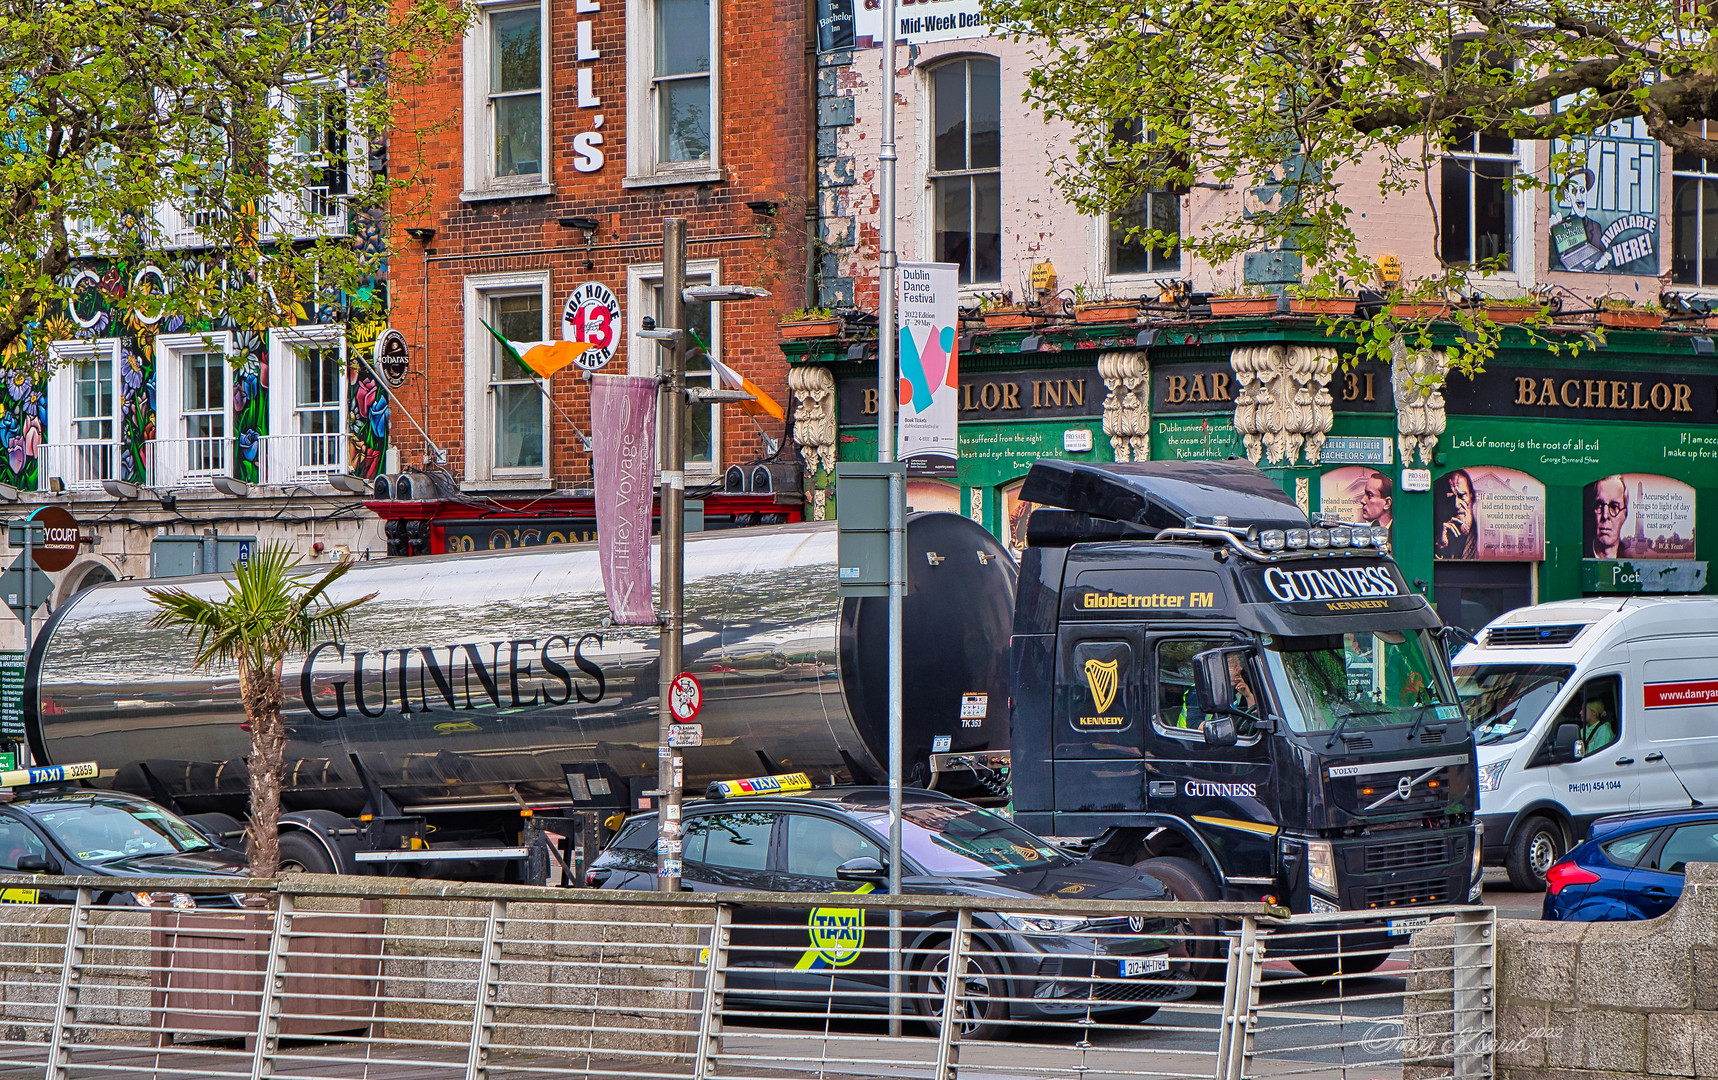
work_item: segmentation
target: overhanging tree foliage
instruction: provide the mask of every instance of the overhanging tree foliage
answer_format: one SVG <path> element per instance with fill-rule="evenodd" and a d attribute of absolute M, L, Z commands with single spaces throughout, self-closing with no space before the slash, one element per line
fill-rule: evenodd
<path fill-rule="evenodd" d="M 383 212 L 406 192 L 369 168 L 371 153 L 380 149 L 402 89 L 427 75 L 427 58 L 464 28 L 466 16 L 458 0 L 283 0 L 279 3 L 201 0 L 0 0 L 0 354 L 34 342 L 26 331 L 46 310 L 74 299 L 71 269 L 82 256 L 110 257 L 133 269 L 152 264 L 163 272 L 131 285 L 146 315 L 178 313 L 193 324 L 223 312 L 241 325 L 275 324 L 288 301 L 363 306 L 369 282 L 385 257 Z M 308 189 L 345 204 L 348 220 L 369 229 L 368 242 L 304 221 L 327 214 L 328 204 L 306 206 Z"/>
<path fill-rule="evenodd" d="M 1580 138 L 1615 120 L 1639 117 L 1654 139 L 1718 163 L 1718 140 L 1704 137 L 1696 122 L 1718 114 L 1718 7 L 1703 0 L 1453 0 L 986 0 L 992 23 L 1031 42 L 1039 63 L 1029 74 L 1028 99 L 1049 117 L 1069 121 L 1077 132 L 1072 151 L 1054 174 L 1065 194 L 1084 212 L 1115 211 L 1145 189 L 1176 189 L 1201 181 L 1245 189 L 1244 210 L 1180 240 L 1185 250 L 1214 263 L 1260 248 L 1293 247 L 1325 274 L 1366 275 L 1343 192 L 1344 170 L 1368 160 L 1383 160 L 1382 192 L 1397 193 L 1423 188 L 1427 169 L 1448 143 L 1474 131 L 1525 140 Z M 1141 124 L 1145 139 L 1117 139 L 1117 124 Z M 1146 233 L 1141 242 L 1161 244 L 1168 238 Z M 1487 268 L 1450 266 L 1457 275 Z M 1546 181 L 1520 177 L 1521 187 Z"/>

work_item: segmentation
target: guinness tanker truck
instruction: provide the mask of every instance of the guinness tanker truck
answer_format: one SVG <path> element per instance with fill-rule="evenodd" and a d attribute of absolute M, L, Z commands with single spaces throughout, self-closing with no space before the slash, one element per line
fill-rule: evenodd
<path fill-rule="evenodd" d="M 981 526 L 953 514 L 914 514 L 908 524 L 905 699 L 908 782 L 1011 804 L 1021 824 L 1108 860 L 1145 864 L 1180 896 L 1277 901 L 1298 911 L 1400 908 L 1473 899 L 1477 890 L 1473 751 L 1429 606 L 1406 586 L 1373 528 L 1312 521 L 1270 480 L 1247 462 L 1040 463 L 1031 470 L 1022 497 L 1035 505 L 1020 567 Z M 321 642 L 288 664 L 285 860 L 311 870 L 482 876 L 484 864 L 516 868 L 530 817 L 581 810 L 615 813 L 648 805 L 656 773 L 657 633 L 608 624 L 594 545 L 363 562 L 335 587 L 335 597 L 378 594 L 356 612 L 346 640 Z M 688 536 L 686 563 L 686 665 L 705 685 L 702 744 L 685 750 L 687 787 L 739 776 L 805 771 L 819 782 L 882 782 L 886 745 L 885 600 L 840 597 L 835 525 L 820 523 Z M 84 591 L 56 612 L 31 653 L 24 706 L 38 762 L 101 760 L 101 784 L 145 794 L 233 828 L 244 809 L 247 736 L 234 673 L 193 669 L 191 644 L 178 630 L 152 629 L 145 583 L 123 581 Z M 215 594 L 220 577 L 173 582 Z"/>

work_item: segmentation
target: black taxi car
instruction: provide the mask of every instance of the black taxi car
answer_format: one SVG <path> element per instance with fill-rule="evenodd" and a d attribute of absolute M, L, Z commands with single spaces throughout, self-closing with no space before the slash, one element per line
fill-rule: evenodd
<path fill-rule="evenodd" d="M 989 810 L 932 791 L 914 790 L 903 793 L 902 889 L 909 894 L 982 897 L 994 902 L 998 911 L 973 913 L 974 946 L 963 973 L 965 1004 L 962 1029 L 966 1037 L 990 1037 L 1011 1020 L 1122 1012 L 1141 1019 L 1163 1003 L 1191 996 L 1196 989 L 1174 951 L 1177 920 L 1120 917 L 1102 920 L 1007 912 L 1009 899 L 1058 897 L 1092 900 L 1172 901 L 1163 883 L 1132 868 L 1075 859 Z M 885 787 L 846 787 L 791 794 L 687 801 L 683 809 L 682 889 L 697 892 L 855 893 L 886 890 L 889 792 Z M 734 914 L 728 990 L 779 1006 L 865 1012 L 886 1010 L 888 916 L 878 909 L 743 907 Z M 909 911 L 903 919 L 912 1006 L 933 1026 L 939 1021 L 948 961 L 945 947 L 956 917 L 951 911 Z M 587 870 L 586 883 L 603 889 L 655 889 L 658 818 L 649 812 L 631 817 Z"/>
<path fill-rule="evenodd" d="M 243 854 L 223 847 L 180 816 L 148 800 L 122 793 L 63 785 L 12 788 L 10 802 L 0 803 L 0 874 L 100 877 L 114 879 L 112 891 L 99 891 L 94 898 L 100 904 L 188 907 L 237 907 L 237 899 L 228 895 L 140 892 L 124 889 L 124 878 L 145 878 L 246 876 L 247 864 Z M 71 903 L 73 890 L 12 885 L 0 888 L 0 903 Z"/>

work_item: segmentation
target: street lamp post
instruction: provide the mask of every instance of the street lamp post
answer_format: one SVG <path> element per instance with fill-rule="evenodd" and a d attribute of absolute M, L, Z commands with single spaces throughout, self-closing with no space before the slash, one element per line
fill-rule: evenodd
<path fill-rule="evenodd" d="M 690 302 L 730 302 L 770 296 L 766 290 L 742 286 L 716 285 L 686 287 L 686 220 L 672 216 L 663 220 L 662 278 L 663 292 L 658 325 L 640 335 L 657 343 L 662 351 L 659 385 L 659 428 L 662 439 L 658 505 L 660 509 L 660 669 L 658 726 L 658 891 L 679 892 L 680 874 L 669 870 L 680 865 L 683 759 L 670 744 L 670 730 L 675 721 L 671 706 L 671 686 L 683 667 L 684 541 L 684 435 L 687 400 L 685 303 Z M 697 400 L 713 402 L 750 400 L 747 392 L 698 388 Z"/>

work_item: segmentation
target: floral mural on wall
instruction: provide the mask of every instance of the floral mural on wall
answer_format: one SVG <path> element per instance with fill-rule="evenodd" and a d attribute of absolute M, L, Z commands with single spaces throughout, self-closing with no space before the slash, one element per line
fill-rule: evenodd
<path fill-rule="evenodd" d="M 131 269 L 118 263 L 83 266 L 68 273 L 68 283 L 78 291 L 67 309 L 49 314 L 1 358 L 0 429 L 0 481 L 31 491 L 46 487 L 40 448 L 51 440 L 48 406 L 49 373 L 43 361 L 49 342 L 117 339 L 119 368 L 117 478 L 141 485 L 149 485 L 149 445 L 156 437 L 156 339 L 158 335 L 224 331 L 230 333 L 234 478 L 253 483 L 260 480 L 259 456 L 268 428 L 268 337 L 266 329 L 240 328 L 224 313 L 192 324 L 177 315 L 150 315 L 147 296 L 166 279 L 154 266 Z M 347 322 L 349 395 L 348 454 L 351 473 L 373 479 L 385 458 L 389 421 L 387 391 L 356 358 L 367 355 L 386 320 L 379 316 L 360 316 Z M 279 325 L 329 324 L 342 321 L 347 312 L 337 305 L 288 303 Z M 385 282 L 376 281 L 366 291 L 385 290 Z"/>

